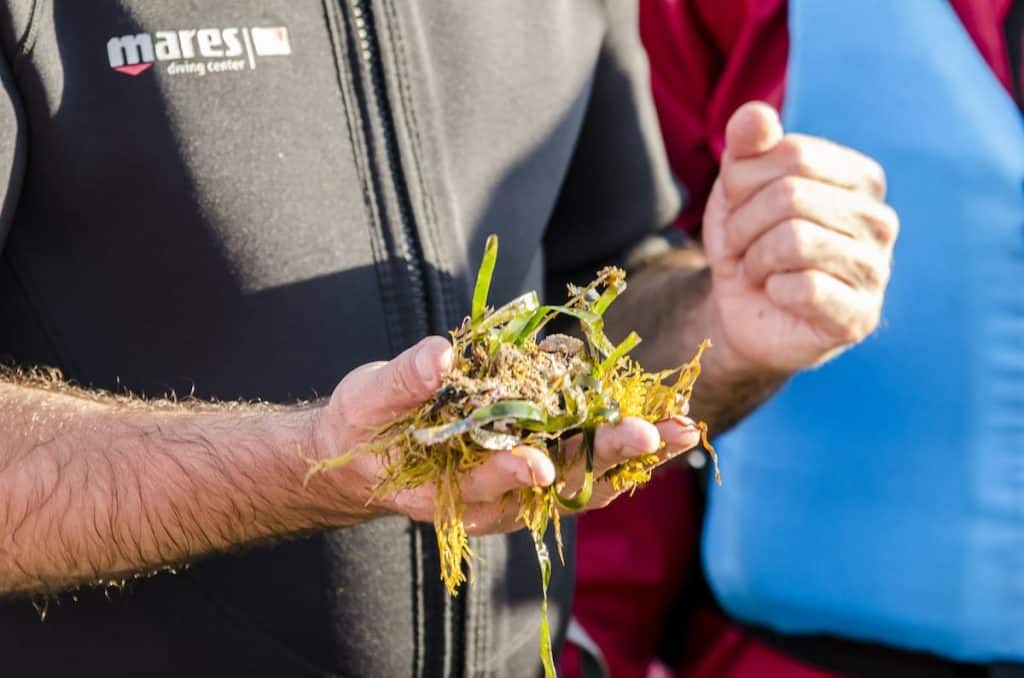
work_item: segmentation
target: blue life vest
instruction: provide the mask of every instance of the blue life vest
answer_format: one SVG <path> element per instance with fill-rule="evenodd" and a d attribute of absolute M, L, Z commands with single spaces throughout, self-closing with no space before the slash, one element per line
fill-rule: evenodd
<path fill-rule="evenodd" d="M 712 490 L 706 524 L 703 562 L 714 593 L 733 616 L 786 632 L 836 634 L 929 651 L 964 660 L 1024 660 L 1024 128 L 1019 110 L 982 58 L 950 5 L 937 0 L 790 0 L 791 50 L 783 117 L 787 130 L 824 136 L 876 157 L 888 171 L 890 200 L 902 218 L 882 327 L 871 337 L 825 367 L 796 376 L 777 397 L 720 440 L 724 486 Z"/>

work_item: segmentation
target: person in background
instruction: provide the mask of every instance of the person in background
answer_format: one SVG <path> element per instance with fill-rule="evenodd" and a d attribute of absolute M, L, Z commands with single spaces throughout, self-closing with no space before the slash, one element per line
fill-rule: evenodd
<path fill-rule="evenodd" d="M 1024 271 L 1024 128 L 1021 116 L 1021 44 L 1024 3 L 1002 0 L 816 2 L 808 0 L 641 0 L 641 32 L 651 60 L 652 86 L 672 166 L 691 198 L 677 224 L 711 248 L 706 222 L 724 195 L 714 176 L 729 165 L 727 120 L 742 102 L 758 98 L 779 109 L 788 132 L 769 153 L 810 178 L 815 160 L 836 152 L 828 142 L 795 146 L 800 134 L 819 135 L 874 156 L 887 168 L 890 202 L 901 214 L 902 229 L 881 328 L 872 338 L 820 369 L 795 376 L 767 406 L 719 440 L 725 486 L 710 488 L 698 564 L 701 499 L 693 477 L 679 468 L 656 479 L 649 491 L 579 523 L 579 576 L 574 613 L 617 676 L 654 675 L 659 669 L 689 676 L 810 678 L 832 674 L 886 676 L 1024 676 Z M 796 243 L 797 256 L 777 264 L 799 271 L 826 240 L 802 218 L 791 220 L 774 238 Z M 752 286 L 765 280 L 760 265 L 744 270 Z M 797 184 L 798 203 L 822 189 Z M 655 515 L 657 526 L 623 533 L 621 525 L 648 525 Z M 638 629 L 622 623 L 622 614 L 645 621 Z M 701 599 L 701 569 L 713 595 Z M 575 650 L 568 651 L 565 665 L 575 669 Z M 827 237 L 847 238 L 846 228 Z"/>

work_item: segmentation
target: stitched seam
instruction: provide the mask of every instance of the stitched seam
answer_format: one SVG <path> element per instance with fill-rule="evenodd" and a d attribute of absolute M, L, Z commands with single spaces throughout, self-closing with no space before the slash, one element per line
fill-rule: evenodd
<path fill-rule="evenodd" d="M 467 595 L 464 616 L 464 637 L 463 641 L 464 653 L 463 671 L 466 678 L 477 676 L 476 669 L 478 664 L 479 648 L 479 635 L 471 631 L 475 624 L 478 610 L 480 596 L 476 586 L 480 572 L 476 562 L 472 562 L 470 568 L 468 585 L 462 595 Z M 481 550 L 481 541 L 472 536 L 469 543 L 478 559 L 483 557 Z"/>
<path fill-rule="evenodd" d="M 410 538 L 412 543 L 411 554 L 411 577 L 413 601 L 413 641 L 414 645 L 412 675 L 416 678 L 422 678 L 425 671 L 425 631 L 423 626 L 425 621 L 423 577 L 422 561 L 423 557 L 422 544 L 422 534 L 414 522 L 410 521 Z"/>
<path fill-rule="evenodd" d="M 396 82 L 402 105 L 402 114 L 411 138 L 410 150 L 415 168 L 416 180 L 420 190 L 426 218 L 424 225 L 437 261 L 439 273 L 438 281 L 441 292 L 442 322 L 448 324 L 454 324 L 459 320 L 453 316 L 456 304 L 451 287 L 440 272 L 451 274 L 452 270 L 450 263 L 444 255 L 437 227 L 438 222 L 432 195 L 427 189 L 424 177 L 423 164 L 421 160 L 422 146 L 418 121 L 407 74 L 409 72 L 405 42 L 401 32 L 397 30 L 398 20 L 393 2 L 383 1 L 387 17 L 387 28 L 393 59 L 396 65 Z"/>
<path fill-rule="evenodd" d="M 397 343 L 401 333 L 395 322 L 394 314 L 387 311 L 388 306 L 394 308 L 389 299 L 389 291 L 394 289 L 386 246 L 382 240 L 380 221 L 373 196 L 372 180 L 367 166 L 366 149 L 355 129 L 355 118 L 359 116 L 358 106 L 353 106 L 354 93 L 350 91 L 350 85 L 344 74 L 342 64 L 351 61 L 344 44 L 343 28 L 334 20 L 336 16 L 331 10 L 337 5 L 331 0 L 323 0 L 325 20 L 332 45 L 340 97 L 345 114 L 346 132 L 352 149 L 354 165 L 361 184 L 370 244 L 378 282 L 378 292 L 386 321 L 386 332 L 391 355 L 396 355 L 402 348 Z M 364 133 L 370 133 L 364 125 Z"/>
<path fill-rule="evenodd" d="M 477 630 L 477 668 L 483 662 L 479 661 L 486 656 L 486 638 L 488 627 L 488 619 L 486 613 L 486 598 L 481 591 L 478 597 L 478 603 L 476 613 L 476 624 L 474 625 Z M 489 558 L 490 548 L 490 540 L 485 537 L 481 539 L 482 545 L 481 549 L 483 561 L 479 566 L 481 581 L 485 582 L 488 581 L 488 570 L 486 558 Z"/>
<path fill-rule="evenodd" d="M 488 612 L 487 598 L 481 591 L 478 597 L 476 629 L 478 630 L 477 641 L 476 669 L 480 676 L 485 676 L 490 672 L 485 669 L 485 659 L 488 654 L 490 628 Z M 489 559 L 491 554 L 491 546 L 494 538 L 483 537 L 480 543 L 480 560 L 478 566 L 481 581 L 488 582 L 490 577 Z"/>

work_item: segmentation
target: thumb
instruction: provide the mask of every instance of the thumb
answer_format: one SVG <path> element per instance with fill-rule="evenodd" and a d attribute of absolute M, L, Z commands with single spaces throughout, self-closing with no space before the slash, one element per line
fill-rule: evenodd
<path fill-rule="evenodd" d="M 362 421 L 371 425 L 400 415 L 429 399 L 441 385 L 443 374 L 452 364 L 452 346 L 445 338 L 433 336 L 424 339 L 390 361 L 366 364 L 349 373 L 339 386 L 335 396 L 350 422 Z"/>
<path fill-rule="evenodd" d="M 739 159 L 762 154 L 774 148 L 783 138 L 783 129 L 778 115 L 774 108 L 765 103 L 755 101 L 744 104 L 732 115 L 726 127 L 723 163 L 728 159 Z"/>

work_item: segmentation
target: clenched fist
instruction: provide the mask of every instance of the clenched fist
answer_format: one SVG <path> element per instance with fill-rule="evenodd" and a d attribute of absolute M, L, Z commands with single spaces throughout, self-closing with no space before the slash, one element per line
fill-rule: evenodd
<path fill-rule="evenodd" d="M 820 363 L 867 336 L 878 326 L 899 221 L 895 213 L 885 202 L 885 175 L 878 163 L 853 150 L 819 138 L 783 132 L 777 113 L 764 103 L 749 103 L 740 108 L 729 121 L 720 173 L 707 204 L 703 227 L 705 250 L 711 272 L 711 332 L 719 359 L 737 371 L 763 369 L 791 372 Z"/>

